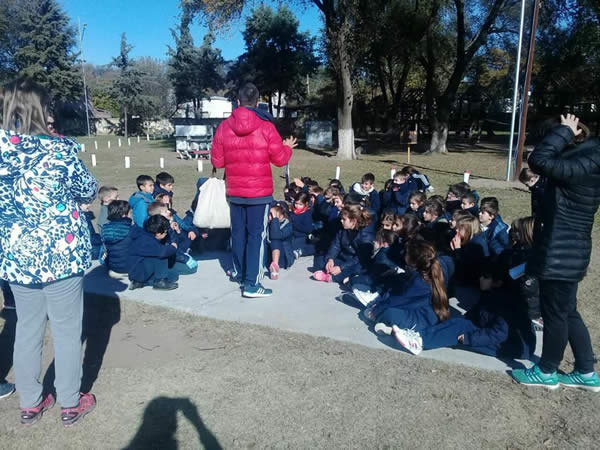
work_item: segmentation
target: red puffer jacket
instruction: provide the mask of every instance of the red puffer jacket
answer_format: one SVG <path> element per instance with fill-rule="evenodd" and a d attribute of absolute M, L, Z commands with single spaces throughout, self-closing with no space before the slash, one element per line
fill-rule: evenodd
<path fill-rule="evenodd" d="M 234 110 L 232 115 L 218 126 L 211 149 L 211 162 L 215 168 L 225 168 L 226 176 L 227 196 L 253 198 L 271 196 L 273 192 L 273 183 L 270 163 L 282 168 L 291 158 L 292 151 L 290 147 L 283 145 L 282 140 L 275 127 L 271 122 L 260 119 L 255 112 L 243 107 L 239 107 Z"/>

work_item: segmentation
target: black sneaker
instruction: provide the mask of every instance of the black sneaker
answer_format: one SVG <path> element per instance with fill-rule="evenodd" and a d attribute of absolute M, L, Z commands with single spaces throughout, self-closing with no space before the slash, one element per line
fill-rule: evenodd
<path fill-rule="evenodd" d="M 153 284 L 153 289 L 158 290 L 173 290 L 179 287 L 177 282 L 172 282 L 167 279 L 162 279 L 157 281 Z"/>
<path fill-rule="evenodd" d="M 132 281 L 131 282 L 129 286 L 129 290 L 133 290 L 143 288 L 145 285 L 146 284 L 142 282 Z"/>

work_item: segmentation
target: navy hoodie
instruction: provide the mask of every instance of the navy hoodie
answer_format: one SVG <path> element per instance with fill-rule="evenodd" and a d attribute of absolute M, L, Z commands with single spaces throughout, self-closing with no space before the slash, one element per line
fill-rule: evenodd
<path fill-rule="evenodd" d="M 164 244 L 160 241 L 152 234 L 137 226 L 133 226 L 130 232 L 129 259 L 129 279 L 133 281 L 145 282 L 144 275 L 144 269 L 142 263 L 145 258 L 152 258 L 165 259 L 175 255 L 177 250 L 176 248 L 168 244 Z"/>

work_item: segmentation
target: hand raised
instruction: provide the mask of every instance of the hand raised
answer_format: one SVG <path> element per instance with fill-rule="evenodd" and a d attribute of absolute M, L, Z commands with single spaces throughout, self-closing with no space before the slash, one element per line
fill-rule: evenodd
<path fill-rule="evenodd" d="M 283 140 L 283 144 L 293 149 L 297 147 L 297 139 L 294 137 L 291 136 Z"/>
<path fill-rule="evenodd" d="M 580 128 L 578 128 L 579 118 L 572 114 L 567 114 L 566 117 L 562 115 L 561 116 L 561 124 L 569 127 L 573 132 L 576 137 L 584 131 Z"/>

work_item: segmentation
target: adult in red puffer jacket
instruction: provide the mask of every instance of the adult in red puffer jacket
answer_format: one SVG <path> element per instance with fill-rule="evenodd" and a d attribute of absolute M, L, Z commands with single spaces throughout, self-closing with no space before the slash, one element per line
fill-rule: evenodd
<path fill-rule="evenodd" d="M 231 214 L 232 249 L 234 269 L 231 274 L 232 280 L 243 284 L 243 296 L 253 298 L 270 296 L 273 292 L 259 284 L 263 274 L 264 247 L 267 230 L 270 205 L 273 200 L 273 185 L 271 164 L 281 167 L 288 163 L 296 143 L 295 138 L 288 138 L 283 141 L 272 122 L 272 117 L 267 113 L 257 109 L 259 94 L 258 89 L 253 84 L 249 83 L 240 89 L 238 103 L 240 107 L 234 110 L 233 114 L 218 127 L 211 147 L 211 162 L 215 168 L 225 168 L 227 193 Z"/>

